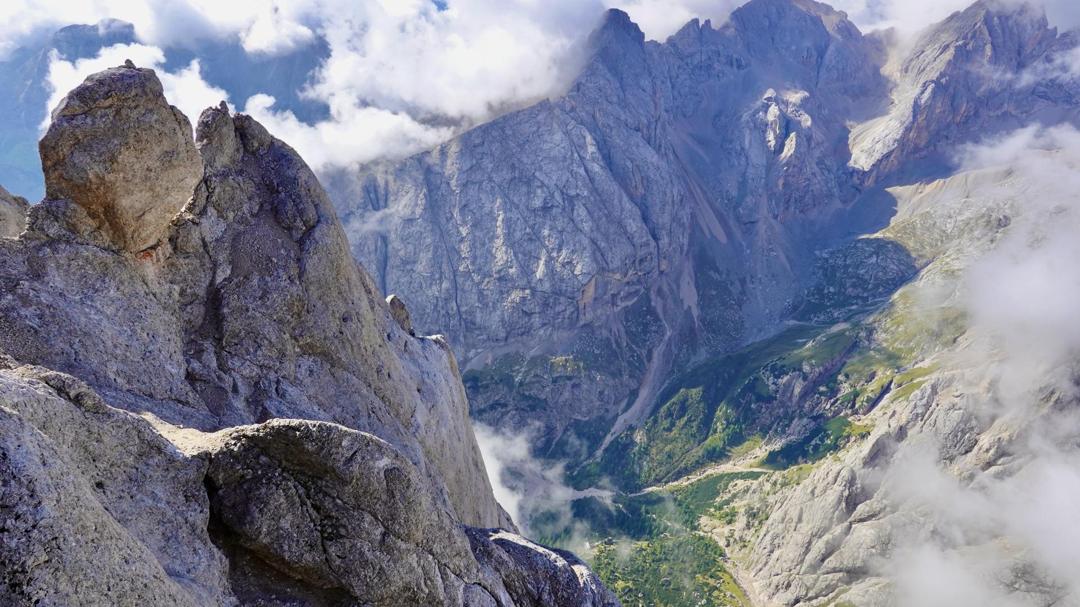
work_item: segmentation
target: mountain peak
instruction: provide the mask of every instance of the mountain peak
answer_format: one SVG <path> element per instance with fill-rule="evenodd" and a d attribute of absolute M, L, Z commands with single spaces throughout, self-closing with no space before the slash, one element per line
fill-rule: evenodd
<path fill-rule="evenodd" d="M 1044 9 L 1027 2 L 1015 3 L 996 0 L 981 0 L 962 11 L 955 12 L 943 21 L 925 31 L 915 45 L 916 50 L 905 63 L 903 69 L 907 72 L 942 68 L 958 59 L 964 62 L 982 62 L 1014 68 L 1021 68 L 1043 53 L 1057 36 L 1057 30 L 1049 26 Z"/>
<path fill-rule="evenodd" d="M 837 10 L 828 5 L 811 0 L 752 0 L 733 11 L 731 21 L 744 26 L 763 25 L 767 23 L 771 25 L 783 25 L 785 19 L 804 19 L 809 18 L 819 20 L 831 34 L 847 36 L 853 29 L 857 33 L 857 29 L 848 19 L 846 13 Z"/>
<path fill-rule="evenodd" d="M 812 0 L 752 0 L 733 12 L 729 21 L 730 26 L 745 39 L 748 47 L 766 55 L 778 54 L 792 58 L 792 53 L 807 53 L 815 54 L 820 58 L 837 39 L 849 43 L 861 44 L 863 36 L 856 26 L 848 20 L 846 14 Z"/>
<path fill-rule="evenodd" d="M 639 26 L 633 22 L 628 13 L 619 9 L 608 9 L 604 14 L 600 24 L 590 36 L 590 46 L 595 49 L 600 49 L 612 45 L 619 45 L 630 43 L 639 45 L 644 43 L 645 37 Z"/>

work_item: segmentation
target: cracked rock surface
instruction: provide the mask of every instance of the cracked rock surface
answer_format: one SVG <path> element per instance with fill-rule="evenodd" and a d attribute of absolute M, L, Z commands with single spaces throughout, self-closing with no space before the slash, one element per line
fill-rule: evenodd
<path fill-rule="evenodd" d="M 154 73 L 128 65 L 91 76 L 62 103 L 40 148 L 50 184 L 46 201 L 32 207 L 18 238 L 0 238 L 0 505 L 0 603 L 16 605 L 533 605 L 520 580 L 539 586 L 553 571 L 571 574 L 579 594 L 599 605 L 618 604 L 591 574 L 565 558 L 553 566 L 518 558 L 516 568 L 494 567 L 470 543 L 470 528 L 517 530 L 494 499 L 468 417 L 465 395 L 454 357 L 442 337 L 414 337 L 402 326 L 364 269 L 352 259 L 343 229 L 316 178 L 295 152 L 246 115 L 231 116 L 224 106 L 203 112 L 192 142 L 187 119 L 166 103 Z"/>

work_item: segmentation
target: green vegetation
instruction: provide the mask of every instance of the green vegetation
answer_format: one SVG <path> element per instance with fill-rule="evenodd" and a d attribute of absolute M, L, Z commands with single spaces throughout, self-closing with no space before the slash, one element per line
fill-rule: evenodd
<path fill-rule="evenodd" d="M 550 369 L 554 375 L 568 375 L 581 374 L 584 370 L 584 366 L 581 362 L 576 360 L 571 356 L 558 356 L 550 358 Z"/>
<path fill-rule="evenodd" d="M 720 519 L 730 508 L 725 494 L 735 481 L 761 477 L 762 472 L 741 472 L 707 476 L 684 486 L 632 495 L 617 495 L 610 506 L 594 498 L 579 499 L 573 503 L 573 519 L 588 524 L 595 547 L 591 562 L 594 569 L 626 606 L 741 606 L 750 604 L 724 565 L 725 553 L 718 544 L 698 531 L 698 522 L 704 514 Z"/>
<path fill-rule="evenodd" d="M 660 394 L 656 410 L 640 429 L 617 436 L 598 461 L 590 462 L 571 473 L 571 482 L 578 487 L 592 486 L 605 478 L 626 491 L 674 480 L 706 465 L 748 453 L 774 425 L 786 422 L 798 410 L 795 403 L 779 402 L 782 379 L 791 374 L 799 374 L 815 384 L 816 392 L 808 392 L 803 398 L 827 398 L 838 392 L 836 368 L 858 348 L 860 332 L 844 326 L 833 329 L 810 325 L 796 325 L 772 338 L 758 342 L 736 353 L 705 360 L 675 377 Z"/>
<path fill-rule="evenodd" d="M 883 347 L 896 354 L 905 365 L 910 365 L 921 356 L 951 345 L 967 330 L 967 315 L 959 308 L 945 306 L 932 308 L 925 305 L 920 302 L 917 292 L 904 290 L 897 294 L 879 322 L 880 339 Z"/>
<path fill-rule="evenodd" d="M 665 536 L 652 541 L 624 542 L 606 541 L 598 546 L 592 564 L 595 571 L 616 594 L 625 607 L 704 607 L 751 606 L 746 595 L 723 565 L 724 555 L 722 548 L 710 539 L 696 534 L 686 534 L 677 536 Z"/>
<path fill-rule="evenodd" d="M 869 425 L 852 423 L 847 417 L 840 416 L 827 421 L 814 429 L 802 439 L 790 442 L 782 447 L 769 453 L 762 462 L 763 466 L 780 469 L 799 464 L 814 462 L 841 448 L 851 441 L 869 434 L 872 429 Z"/>

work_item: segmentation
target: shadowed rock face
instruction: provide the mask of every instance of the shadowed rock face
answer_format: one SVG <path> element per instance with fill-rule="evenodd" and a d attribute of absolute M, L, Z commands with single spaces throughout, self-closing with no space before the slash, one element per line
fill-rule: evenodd
<path fill-rule="evenodd" d="M 202 113 L 193 143 L 186 118 L 166 104 L 154 73 L 126 65 L 92 76 L 68 96 L 42 145 L 50 197 L 30 210 L 26 231 L 18 239 L 0 238 L 0 404 L 0 513 L 13 523 L 1 527 L 4 604 L 199 605 L 263 604 L 533 605 L 506 570 L 487 566 L 466 537 L 467 527 L 515 529 L 493 497 L 472 431 L 458 368 L 444 339 L 410 335 L 350 253 L 343 231 L 318 181 L 296 153 L 247 116 L 230 116 L 225 106 Z M 579 595 L 602 605 L 616 604 L 591 573 L 575 573 Z M 522 561 L 512 574 L 529 580 L 552 572 Z"/>
<path fill-rule="evenodd" d="M 418 470 L 388 444 L 372 435 L 350 431 L 332 424 L 276 420 L 265 424 L 224 431 L 217 436 L 208 474 L 214 534 L 226 550 L 245 553 L 232 559 L 239 564 L 230 573 L 235 584 L 270 595 L 274 582 L 265 582 L 267 566 L 288 572 L 300 583 L 321 589 L 335 589 L 365 604 L 437 604 L 462 593 L 465 584 L 478 579 L 478 569 L 461 526 L 435 505 Z"/>

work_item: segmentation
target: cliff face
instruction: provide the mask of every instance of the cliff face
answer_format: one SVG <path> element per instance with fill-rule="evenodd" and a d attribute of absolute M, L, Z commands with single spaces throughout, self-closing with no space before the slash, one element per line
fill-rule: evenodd
<path fill-rule="evenodd" d="M 663 404 L 662 386 L 701 357 L 730 352 L 776 332 L 814 302 L 822 256 L 855 236 L 882 228 L 893 212 L 893 199 L 880 188 L 915 174 L 946 174 L 955 145 L 1038 120 L 1054 122 L 1077 120 L 1076 86 L 1050 69 L 1076 41 L 1049 28 L 1042 13 L 1030 7 L 979 3 L 939 24 L 909 51 L 888 55 L 880 38 L 861 34 L 842 14 L 814 1 L 755 0 L 738 9 L 722 27 L 693 21 L 663 43 L 648 42 L 625 14 L 612 10 L 591 38 L 586 66 L 564 94 L 485 124 L 425 154 L 331 178 L 330 187 L 355 251 L 384 290 L 399 293 L 408 301 L 417 327 L 444 327 L 462 361 L 475 418 L 505 429 L 531 429 L 537 453 L 580 463 L 597 454 Z M 885 294 L 880 285 L 867 285 L 867 292 Z"/>
<path fill-rule="evenodd" d="M 91 76 L 62 101 L 40 146 L 48 199 L 30 209 L 24 230 L 6 230 L 0 241 L 0 456 L 2 475 L 4 603 L 16 604 L 289 604 L 608 605 L 615 601 L 573 555 L 549 551 L 513 534 L 513 524 L 494 500 L 470 425 L 464 391 L 453 355 L 441 337 L 415 337 L 396 318 L 365 271 L 352 260 L 342 227 L 319 183 L 297 154 L 249 118 L 210 108 L 199 119 L 194 143 L 188 119 L 166 102 L 154 72 L 127 65 Z"/>
<path fill-rule="evenodd" d="M 664 44 L 649 43 L 623 12 L 611 11 L 589 41 L 590 59 L 567 93 L 474 129 L 427 154 L 330 181 L 356 254 L 384 289 L 403 294 L 419 328 L 443 326 L 464 361 L 475 416 L 503 427 L 541 426 L 539 445 L 561 455 L 588 455 L 609 437 L 642 420 L 671 368 L 704 351 L 726 351 L 768 332 L 794 307 L 813 261 L 810 251 L 846 223 L 855 196 L 847 163 L 845 124 L 886 90 L 876 64 L 881 51 L 838 12 L 813 2 L 758 0 L 739 9 L 721 29 L 693 21 Z"/>

